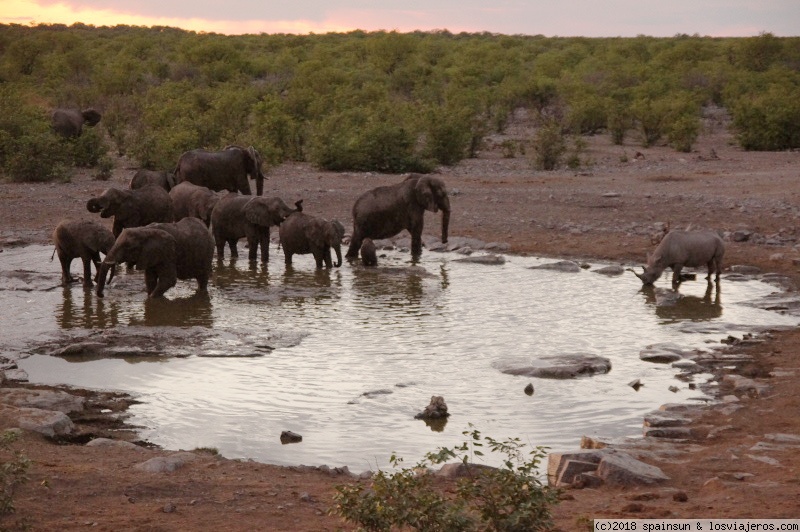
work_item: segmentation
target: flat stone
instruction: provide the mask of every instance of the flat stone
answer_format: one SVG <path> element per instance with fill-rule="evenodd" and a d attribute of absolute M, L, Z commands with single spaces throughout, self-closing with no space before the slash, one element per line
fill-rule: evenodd
<path fill-rule="evenodd" d="M 569 461 L 578 461 L 599 464 L 603 457 L 616 451 L 605 449 L 584 449 L 562 452 L 549 452 L 548 459 L 547 475 L 549 485 L 554 486 L 560 476 L 563 469 Z"/>
<path fill-rule="evenodd" d="M 571 273 L 581 272 L 581 268 L 579 264 L 573 261 L 557 261 L 559 262 L 548 263 L 536 266 L 529 267 L 529 269 L 539 269 L 557 271 Z"/>
<path fill-rule="evenodd" d="M 147 450 L 130 442 L 119 440 L 115 440 L 107 438 L 95 438 L 84 445 L 88 447 L 116 448 L 130 450 L 134 450 L 142 452 L 146 452 Z"/>
<path fill-rule="evenodd" d="M 559 476 L 555 483 L 555 487 L 566 487 L 574 484 L 576 476 L 585 473 L 596 472 L 599 464 L 597 463 L 578 460 L 566 460 L 559 472 Z"/>
<path fill-rule="evenodd" d="M 74 428 L 74 425 L 70 418 L 63 412 L 33 408 L 19 407 L 4 404 L 0 404 L 0 418 L 5 418 L 11 423 L 23 429 L 39 433 L 49 437 L 61 436 L 70 434 Z"/>
<path fill-rule="evenodd" d="M 187 452 L 181 452 L 166 456 L 162 456 L 156 457 L 134 466 L 135 469 L 152 473 L 160 473 L 173 472 L 183 467 L 188 463 L 197 459 L 195 454 Z"/>
<path fill-rule="evenodd" d="M 490 254 L 488 255 L 482 255 L 470 256 L 454 260 L 453 262 L 470 263 L 474 264 L 491 265 L 500 265 L 505 264 L 506 260 L 504 256 L 495 254 Z"/>
<path fill-rule="evenodd" d="M 610 276 L 618 276 L 624 274 L 625 270 L 622 266 L 615 265 L 606 266 L 592 271 L 594 273 Z"/>
<path fill-rule="evenodd" d="M 521 375 L 540 378 L 561 379 L 568 379 L 585 376 L 607 373 L 611 368 L 610 360 L 606 358 L 587 354 L 570 354 L 543 357 L 535 361 L 533 366 L 505 369 L 501 372 L 512 375 Z"/>
<path fill-rule="evenodd" d="M 665 415 L 664 411 L 654 411 L 645 415 L 644 420 L 644 427 L 677 427 L 689 425 L 692 420 L 686 417 L 670 415 L 672 416 Z"/>
<path fill-rule="evenodd" d="M 57 390 L 29 389 L 21 388 L 2 388 L 0 391 L 0 402 L 14 406 L 57 411 L 65 413 L 80 411 L 84 409 L 85 399 L 82 397 L 75 396 L 63 391 Z"/>
<path fill-rule="evenodd" d="M 670 479 L 660 468 L 644 463 L 624 453 L 617 453 L 604 456 L 598 467 L 597 474 L 606 484 L 619 486 L 653 485 Z"/>

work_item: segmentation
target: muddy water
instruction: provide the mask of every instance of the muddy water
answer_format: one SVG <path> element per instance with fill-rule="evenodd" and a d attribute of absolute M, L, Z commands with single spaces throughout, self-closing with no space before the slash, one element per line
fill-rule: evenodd
<path fill-rule="evenodd" d="M 168 448 L 216 447 L 222 454 L 272 463 L 347 466 L 356 471 L 385 466 L 392 451 L 413 462 L 429 451 L 458 443 L 469 424 L 494 437 L 518 437 L 529 444 L 576 449 L 581 436 L 621 437 L 641 434 L 642 415 L 666 402 L 705 400 L 703 392 L 676 378 L 676 368 L 641 361 L 638 353 L 648 345 L 669 342 L 688 348 L 710 349 L 723 338 L 767 326 L 796 326 L 798 319 L 746 304 L 777 290 L 760 280 L 721 283 L 721 291 L 706 295 L 706 281 L 685 282 L 679 290 L 684 297 L 671 307 L 657 306 L 653 291 L 644 291 L 632 273 L 612 278 L 592 272 L 603 264 L 573 274 L 529 268 L 551 260 L 510 256 L 502 266 L 457 262 L 461 255 L 426 252 L 417 267 L 410 267 L 407 254 L 390 251 L 376 270 L 348 264 L 331 271 L 316 271 L 310 256 L 295 257 L 295 266 L 287 271 L 274 246 L 268 269 L 244 260 L 218 262 L 208 296 L 194 296 L 194 282 L 180 282 L 163 301 L 145 301 L 141 272 L 120 272 L 102 300 L 77 285 L 61 289 L 57 262 L 49 262 L 50 248 L 33 246 L 0 254 L 0 304 L 4 308 L 1 346 L 4 353 L 35 353 L 18 362 L 33 382 L 127 391 L 143 400 L 132 409 L 132 423 L 143 427 L 142 437 Z M 609 374 L 571 380 L 551 380 L 507 375 L 501 369 L 530 365 L 542 356 L 584 352 L 610 358 L 613 367 Z M 434 395 L 443 395 L 452 413 L 444 427 L 430 427 L 414 417 Z M 74 355 L 51 356 L 80 341 L 100 346 Z M 286 429 L 303 435 L 303 443 L 282 445 L 278 436 Z M 636 378 L 645 384 L 636 391 L 627 384 Z M 522 391 L 529 382 L 536 388 L 532 397 Z M 698 374 L 693 383 L 701 384 L 709 375 Z"/>

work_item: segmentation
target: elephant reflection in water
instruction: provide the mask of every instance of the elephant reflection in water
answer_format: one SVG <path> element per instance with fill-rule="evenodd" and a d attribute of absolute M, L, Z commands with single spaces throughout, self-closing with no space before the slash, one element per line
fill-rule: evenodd
<path fill-rule="evenodd" d="M 337 299 L 341 298 L 342 280 L 342 274 L 340 270 L 324 269 L 296 269 L 291 265 L 286 265 L 282 278 L 283 290 L 281 296 L 281 302 L 295 302 L 302 303 L 307 300 L 326 300 Z"/>
<path fill-rule="evenodd" d="M 165 298 L 148 298 L 144 303 L 144 315 L 143 320 L 131 320 L 131 325 L 185 327 L 193 326 L 211 328 L 214 322 L 211 300 L 208 292 L 197 292 L 190 296 L 174 298 L 170 300 Z"/>
<path fill-rule="evenodd" d="M 708 283 L 704 296 L 682 295 L 677 289 L 671 290 L 656 288 L 651 285 L 644 285 L 640 291 L 643 295 L 647 304 L 655 306 L 656 316 L 662 319 L 672 321 L 688 320 L 693 321 L 709 321 L 721 317 L 723 312 L 720 296 L 720 282 Z"/>
<path fill-rule="evenodd" d="M 91 294 L 83 292 L 76 296 L 69 288 L 65 287 L 62 301 L 56 312 L 56 318 L 59 325 L 62 329 L 82 328 L 91 329 L 102 329 L 116 327 L 119 323 L 120 312 L 118 302 L 106 302 L 102 299 L 91 297 Z M 76 298 L 81 299 L 80 303 L 76 302 Z"/>
<path fill-rule="evenodd" d="M 361 297 L 373 300 L 384 300 L 387 307 L 402 307 L 409 304 L 418 305 L 422 303 L 424 296 L 424 278 L 435 277 L 422 267 L 402 268 L 398 267 L 368 268 L 362 267 L 353 269 L 353 289 Z"/>
<path fill-rule="evenodd" d="M 214 268 L 214 284 L 216 288 L 221 290 L 242 289 L 243 293 L 252 289 L 265 290 L 270 286 L 270 274 L 268 269 L 265 265 L 258 262 L 241 261 L 236 257 L 232 257 L 225 259 L 217 259 Z"/>

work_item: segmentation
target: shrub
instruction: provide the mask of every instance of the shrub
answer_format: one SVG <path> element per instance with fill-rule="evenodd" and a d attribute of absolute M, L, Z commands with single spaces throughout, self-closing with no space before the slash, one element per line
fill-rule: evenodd
<path fill-rule="evenodd" d="M 470 125 L 470 117 L 461 112 L 443 109 L 430 113 L 426 130 L 426 155 L 444 165 L 451 166 L 465 158 L 473 137 Z"/>
<path fill-rule="evenodd" d="M 390 462 L 397 469 L 394 473 L 378 472 L 373 479 L 370 490 L 361 484 L 337 486 L 332 513 L 371 531 L 385 531 L 407 527 L 419 530 L 461 531 L 484 530 L 511 531 L 521 530 L 530 531 L 546 530 L 552 527 L 551 509 L 557 502 L 557 491 L 542 485 L 538 478 L 538 467 L 545 455 L 545 448 L 538 447 L 525 454 L 519 439 L 513 438 L 501 441 L 481 435 L 477 429 L 462 432 L 469 439 L 452 449 L 440 448 L 437 452 L 428 454 L 425 459 L 412 468 L 401 468 L 402 459 L 393 455 Z M 433 477 L 427 470 L 429 466 L 442 463 L 453 458 L 457 459 L 466 467 L 467 475 L 458 480 L 455 494 L 450 497 L 434 486 Z M 477 468 L 471 463 L 475 457 L 483 456 L 483 448 L 504 455 L 501 468 Z"/>
<path fill-rule="evenodd" d="M 537 132 L 532 143 L 532 152 L 533 164 L 536 169 L 549 171 L 557 168 L 561 161 L 562 157 L 566 150 L 566 141 L 560 125 L 557 121 L 552 120 L 545 123 Z"/>
<path fill-rule="evenodd" d="M 733 124 L 739 144 L 746 150 L 780 150 L 800 148 L 800 92 L 797 88 L 774 87 L 765 94 L 761 95 L 752 95 L 741 97 L 734 105 L 732 111 Z"/>
<path fill-rule="evenodd" d="M 669 145 L 677 151 L 686 153 L 691 152 L 693 146 L 697 139 L 700 129 L 700 121 L 698 116 L 686 114 L 678 117 L 669 125 L 667 134 Z"/>
<path fill-rule="evenodd" d="M 84 167 L 93 167 L 97 165 L 100 158 L 106 154 L 109 148 L 103 137 L 102 133 L 98 130 L 93 128 L 84 128 L 82 133 L 78 138 L 68 140 L 73 162 L 75 166 Z"/>

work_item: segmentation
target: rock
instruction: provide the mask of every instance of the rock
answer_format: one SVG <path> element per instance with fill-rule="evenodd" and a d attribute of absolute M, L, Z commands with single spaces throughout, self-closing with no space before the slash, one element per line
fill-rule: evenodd
<path fill-rule="evenodd" d="M 672 363 L 683 359 L 686 352 L 682 347 L 672 343 L 663 343 L 648 346 L 640 352 L 639 357 L 643 361 L 655 363 Z"/>
<path fill-rule="evenodd" d="M 282 444 L 298 443 L 302 441 L 302 436 L 298 434 L 291 431 L 282 431 L 280 436 L 280 440 Z"/>
<path fill-rule="evenodd" d="M 753 234 L 751 231 L 739 230 L 731 233 L 731 239 L 735 242 L 744 242 L 749 240 Z"/>
<path fill-rule="evenodd" d="M 757 382 L 754 380 L 734 374 L 728 374 L 723 377 L 721 383 L 724 386 L 732 386 L 734 393 L 758 396 L 764 396 L 770 389 L 769 385 Z"/>
<path fill-rule="evenodd" d="M 0 390 L 0 402 L 14 406 L 20 407 L 35 408 L 62 412 L 66 414 L 83 410 L 85 401 L 82 397 L 72 395 L 66 392 L 58 390 L 31 389 L 17 388 L 4 388 Z"/>
<path fill-rule="evenodd" d="M 130 442 L 119 440 L 115 440 L 107 438 L 95 438 L 84 445 L 88 447 L 119 448 L 120 449 L 134 450 L 142 452 L 146 452 L 146 449 Z"/>
<path fill-rule="evenodd" d="M 536 266 L 529 267 L 529 269 L 537 269 L 557 271 L 571 273 L 580 272 L 581 268 L 579 264 L 573 261 L 560 261 L 552 263 L 548 263 Z"/>
<path fill-rule="evenodd" d="M 598 467 L 597 474 L 606 484 L 619 486 L 653 485 L 670 479 L 660 468 L 642 462 L 624 453 L 606 454 L 602 459 Z"/>
<path fill-rule="evenodd" d="M 583 376 L 588 376 L 600 373 L 607 373 L 612 368 L 609 359 L 589 354 L 569 354 L 543 357 L 535 361 L 536 365 L 527 367 L 505 369 L 501 372 L 512 375 L 521 375 L 540 378 L 567 379 Z"/>
<path fill-rule="evenodd" d="M 800 446 L 800 435 L 791 434 L 775 433 L 770 434 L 766 434 L 763 438 L 767 441 L 781 445 L 792 446 Z"/>
<path fill-rule="evenodd" d="M 467 263 L 489 265 L 501 265 L 505 263 L 505 257 L 501 255 L 493 254 L 485 255 L 471 256 L 453 260 L 453 262 Z"/>
<path fill-rule="evenodd" d="M 74 428 L 74 425 L 70 418 L 63 412 L 33 408 L 11 406 L 11 405 L 0 404 L 0 418 L 5 418 L 11 420 L 19 428 L 39 433 L 51 438 L 70 434 Z"/>
<path fill-rule="evenodd" d="M 635 380 L 628 383 L 628 386 L 632 387 L 636 391 L 638 391 L 643 385 L 643 383 L 641 383 L 640 379 L 635 379 Z"/>
<path fill-rule="evenodd" d="M 688 495 L 683 491 L 678 491 L 674 493 L 672 497 L 674 501 L 679 502 L 687 502 L 688 500 Z"/>
<path fill-rule="evenodd" d="M 496 468 L 482 464 L 458 462 L 456 463 L 449 463 L 442 466 L 439 470 L 435 472 L 436 476 L 444 478 L 459 478 L 476 476 L 478 474 L 496 470 Z"/>
<path fill-rule="evenodd" d="M 566 487 L 574 484 L 577 476 L 586 473 L 593 473 L 597 471 L 598 467 L 597 463 L 578 460 L 566 460 L 560 469 L 557 483 L 554 485 L 557 487 Z"/>
<path fill-rule="evenodd" d="M 624 274 L 625 270 L 622 266 L 615 265 L 606 266 L 592 271 L 598 274 L 610 276 L 616 276 Z"/>
<path fill-rule="evenodd" d="M 529 396 L 532 396 L 534 393 L 534 388 L 531 382 L 524 388 L 524 393 Z"/>
<path fill-rule="evenodd" d="M 586 463 L 591 463 L 598 466 L 603 457 L 615 451 L 607 449 L 582 449 L 577 451 L 557 452 L 551 452 L 548 456 L 548 465 L 547 470 L 548 484 L 555 487 L 559 482 L 563 482 L 561 479 L 561 475 L 568 461 L 576 461 Z"/>
<path fill-rule="evenodd" d="M 415 419 L 424 419 L 424 420 L 445 418 L 449 416 L 448 408 L 442 396 L 432 396 L 429 405 L 421 412 L 415 415 Z"/>
<path fill-rule="evenodd" d="M 691 419 L 681 416 L 668 416 L 662 411 L 654 411 L 644 415 L 644 427 L 676 427 L 689 425 L 692 421 Z"/>
<path fill-rule="evenodd" d="M 677 426 L 655 427 L 645 426 L 643 433 L 645 437 L 670 439 L 677 440 L 686 440 L 697 439 L 697 433 L 690 427 Z"/>
<path fill-rule="evenodd" d="M 188 463 L 197 459 L 195 454 L 188 452 L 180 452 L 167 456 L 163 456 L 155 457 L 144 462 L 134 466 L 135 469 L 142 471 L 153 473 L 160 473 L 173 472 L 183 467 Z"/>

